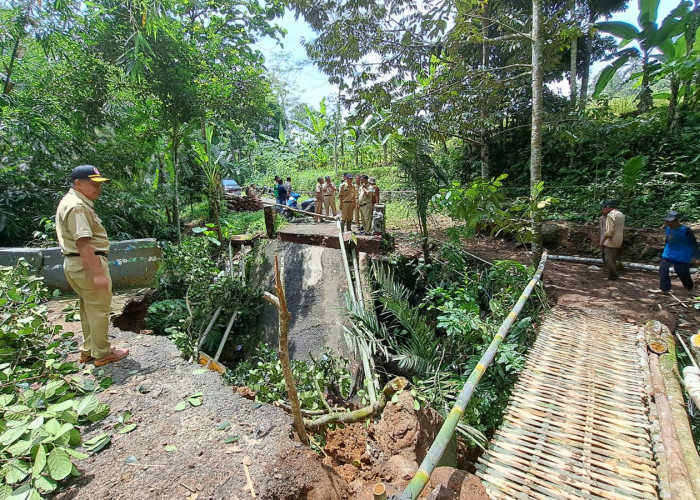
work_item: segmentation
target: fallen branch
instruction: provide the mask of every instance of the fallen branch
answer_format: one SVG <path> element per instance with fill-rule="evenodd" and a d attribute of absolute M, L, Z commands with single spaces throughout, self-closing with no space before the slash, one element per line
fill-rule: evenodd
<path fill-rule="evenodd" d="M 342 423 L 346 424 L 360 422 L 370 418 L 381 414 L 384 408 L 392 396 L 407 386 L 408 380 L 402 377 L 397 377 L 386 384 L 383 389 L 376 402 L 357 410 L 342 412 L 335 412 L 327 414 L 319 418 L 311 420 L 304 419 L 304 426 L 309 430 L 315 430 L 334 423 Z"/>
<path fill-rule="evenodd" d="M 319 416 L 328 414 L 328 410 L 310 410 L 300 409 L 302 415 L 307 416 Z M 291 406 L 287 404 L 282 401 L 274 401 L 273 405 L 278 407 L 291 414 L 292 410 Z"/>

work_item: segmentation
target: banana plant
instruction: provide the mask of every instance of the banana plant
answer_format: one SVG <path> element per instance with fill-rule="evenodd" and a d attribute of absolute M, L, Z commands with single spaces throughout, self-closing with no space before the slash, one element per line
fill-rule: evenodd
<path fill-rule="evenodd" d="M 660 0 L 639 0 L 639 13 L 638 21 L 639 27 L 623 22 L 602 22 L 595 24 L 598 29 L 621 39 L 618 47 L 617 58 L 602 71 L 596 84 L 594 96 L 599 96 L 604 90 L 614 75 L 632 59 L 640 59 L 642 67 L 642 72 L 631 76 L 640 78 L 641 90 L 639 96 L 638 112 L 648 111 L 653 105 L 653 96 L 650 88 L 652 67 L 660 63 L 662 55 L 672 50 L 674 39 L 684 32 L 690 13 L 690 2 L 682 1 L 662 22 L 660 26 L 656 25 Z M 628 47 L 632 43 L 637 45 Z"/>
<path fill-rule="evenodd" d="M 197 141 L 193 143 L 193 148 L 195 155 L 195 160 L 202 170 L 207 181 L 209 208 L 209 222 L 216 224 L 217 232 L 221 232 L 218 225 L 219 217 L 219 197 L 221 181 L 221 161 L 224 156 L 224 152 L 214 145 L 212 141 L 214 132 L 214 125 L 206 125 L 202 121 L 202 142 Z M 221 239 L 220 233 L 218 238 Z"/>

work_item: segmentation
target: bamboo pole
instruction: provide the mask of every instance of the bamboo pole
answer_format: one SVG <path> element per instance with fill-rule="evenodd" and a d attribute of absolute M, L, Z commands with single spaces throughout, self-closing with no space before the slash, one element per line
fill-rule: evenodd
<path fill-rule="evenodd" d="M 387 500 L 386 488 L 383 483 L 378 483 L 374 485 L 372 490 L 373 494 L 374 500 Z"/>
<path fill-rule="evenodd" d="M 288 345 L 288 337 L 289 323 L 291 316 L 287 307 L 283 281 L 280 269 L 284 267 L 279 261 L 277 254 L 275 254 L 275 286 L 277 297 L 266 291 L 264 294 L 264 298 L 278 309 L 279 321 L 279 346 L 278 355 L 280 359 L 290 402 L 292 409 L 293 423 L 301 442 L 306 445 L 310 444 L 304 425 L 296 386 L 291 368 Z"/>
<path fill-rule="evenodd" d="M 337 225 L 339 236 L 341 255 L 343 261 L 348 287 L 348 292 L 351 298 L 353 303 L 357 303 L 357 299 L 354 292 L 353 284 L 344 241 L 343 236 L 340 219 L 337 220 Z"/>
<path fill-rule="evenodd" d="M 648 321 L 644 327 L 644 334 L 648 345 L 656 341 L 663 341 L 667 347 L 667 352 L 660 355 L 651 352 L 648 357 L 653 395 L 659 416 L 661 434 L 667 462 L 671 499 L 700 498 L 700 458 L 695 447 L 685 407 L 685 401 L 677 377 L 676 347 L 673 336 L 666 326 L 656 321 Z"/>
<path fill-rule="evenodd" d="M 596 258 L 582 257 L 562 255 L 551 255 L 547 258 L 550 260 L 555 260 L 578 263 L 597 264 L 603 264 L 603 260 Z M 645 270 L 659 272 L 659 266 L 626 262 L 622 262 L 623 266 L 630 269 Z M 694 273 L 699 270 L 696 268 L 691 268 L 689 272 Z M 675 272 L 672 268 L 671 273 Z"/>
<path fill-rule="evenodd" d="M 537 269 L 535 273 L 506 319 L 502 324 L 491 343 L 464 385 L 453 407 L 421 464 L 419 469 L 402 494 L 401 498 L 416 500 L 427 484 L 431 474 L 443 455 L 446 447 L 452 436 L 479 381 L 494 358 L 497 350 L 541 277 L 548 257 L 546 249 L 542 255 Z"/>
<path fill-rule="evenodd" d="M 335 220 L 338 216 L 328 216 L 320 214 L 316 214 L 311 212 L 281 204 L 267 202 L 263 201 L 262 203 L 264 207 L 277 207 L 287 209 L 291 211 L 315 217 L 323 218 L 324 219 Z"/>

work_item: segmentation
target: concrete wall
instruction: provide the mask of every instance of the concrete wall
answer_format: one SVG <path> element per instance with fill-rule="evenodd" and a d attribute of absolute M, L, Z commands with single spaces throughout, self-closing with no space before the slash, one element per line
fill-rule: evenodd
<path fill-rule="evenodd" d="M 155 239 L 140 239 L 115 242 L 110 243 L 109 265 L 114 289 L 152 285 L 155 277 L 161 252 Z M 65 279 L 63 268 L 63 256 L 58 246 L 50 248 L 0 248 L 0 265 L 15 265 L 19 259 L 23 258 L 34 267 L 38 275 L 44 277 L 45 284 L 51 289 L 58 289 L 68 292 L 72 291 Z"/>
<path fill-rule="evenodd" d="M 343 320 L 340 309 L 344 304 L 344 297 L 347 287 L 340 250 L 296 243 L 289 243 L 277 240 L 271 240 L 256 247 L 256 257 L 252 272 L 252 280 L 274 295 L 274 253 L 284 258 L 287 303 L 291 316 L 289 337 L 290 341 L 290 356 L 294 359 L 308 360 L 310 351 L 316 358 L 327 346 L 346 357 L 349 353 L 340 324 Z M 273 346 L 277 345 L 278 337 L 278 313 L 275 307 L 265 301 L 261 340 Z"/>

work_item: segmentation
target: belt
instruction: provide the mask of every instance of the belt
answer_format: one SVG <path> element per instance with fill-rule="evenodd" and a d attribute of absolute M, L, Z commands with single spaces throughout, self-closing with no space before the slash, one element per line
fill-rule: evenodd
<path fill-rule="evenodd" d="M 369 202 L 365 203 L 363 203 L 359 204 L 360 207 L 365 206 L 371 203 Z"/>
<path fill-rule="evenodd" d="M 67 254 L 62 254 L 66 257 L 77 257 L 81 255 L 78 253 L 69 253 Z M 107 256 L 107 253 L 103 251 L 96 251 L 95 250 L 94 255 L 101 256 Z"/>
<path fill-rule="evenodd" d="M 331 196 L 334 196 L 332 194 L 323 195 L 326 197 Z"/>

